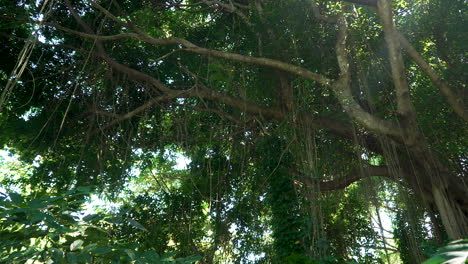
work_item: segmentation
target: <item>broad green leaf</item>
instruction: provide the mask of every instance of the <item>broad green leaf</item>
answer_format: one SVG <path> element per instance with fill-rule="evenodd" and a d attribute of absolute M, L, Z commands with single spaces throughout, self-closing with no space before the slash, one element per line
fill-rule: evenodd
<path fill-rule="evenodd" d="M 52 259 L 56 262 L 60 262 L 64 256 L 64 252 L 60 249 L 56 248 L 52 248 L 48 250 L 52 253 Z"/>
<path fill-rule="evenodd" d="M 130 249 L 126 249 L 124 250 L 130 258 L 131 260 L 135 260 L 136 259 L 136 255 L 134 251 Z"/>
<path fill-rule="evenodd" d="M 112 250 L 110 247 L 100 247 L 90 250 L 90 252 L 98 255 L 104 255 L 109 253 L 113 251 Z"/>
<path fill-rule="evenodd" d="M 133 219 L 129 219 L 128 221 L 130 225 L 131 225 L 136 228 L 144 231 L 148 231 L 145 227 L 135 220 Z"/>
<path fill-rule="evenodd" d="M 443 263 L 446 259 L 440 256 L 435 256 L 423 262 L 423 264 L 438 264 Z"/>
<path fill-rule="evenodd" d="M 77 255 L 77 259 L 79 263 L 92 263 L 92 256 L 88 253 L 86 252 L 82 252 Z"/>
<path fill-rule="evenodd" d="M 144 258 L 151 262 L 153 262 L 160 261 L 160 257 L 158 253 L 153 250 L 149 251 L 143 253 Z"/>
<path fill-rule="evenodd" d="M 96 243 L 92 243 L 94 244 L 90 244 L 84 247 L 82 251 L 85 252 L 91 251 L 92 250 L 98 246 Z"/>
<path fill-rule="evenodd" d="M 182 261 L 185 262 L 190 263 L 201 260 L 203 258 L 200 256 L 188 256 L 190 257 L 183 258 Z"/>
<path fill-rule="evenodd" d="M 83 245 L 84 241 L 80 239 L 76 240 L 70 245 L 70 251 L 75 251 L 75 250 Z"/>
<path fill-rule="evenodd" d="M 101 216 L 97 214 L 88 214 L 90 215 L 85 215 L 87 216 L 83 217 L 83 221 L 88 222 L 92 220 L 98 220 L 102 219 L 102 216 Z"/>
<path fill-rule="evenodd" d="M 55 232 L 50 232 L 52 233 L 48 233 L 47 236 L 51 238 L 49 239 L 52 239 L 52 241 L 57 242 L 59 241 L 60 237 L 60 235 L 59 234 Z"/>
<path fill-rule="evenodd" d="M 38 222 L 44 220 L 47 216 L 48 215 L 39 211 L 34 211 L 31 216 L 30 221 L 34 223 L 34 222 Z"/>
<path fill-rule="evenodd" d="M 78 261 L 78 259 L 76 253 L 72 252 L 68 252 L 70 253 L 67 253 L 67 259 L 68 263 L 73 264 L 77 263 Z"/>
<path fill-rule="evenodd" d="M 9 193 L 9 196 L 12 202 L 16 204 L 21 204 L 23 201 L 22 196 L 20 194 L 13 192 Z"/>
<path fill-rule="evenodd" d="M 32 199 L 28 204 L 29 207 L 33 209 L 37 209 L 44 208 L 46 205 L 39 199 Z"/>
<path fill-rule="evenodd" d="M 106 221 L 110 223 L 117 224 L 121 223 L 122 221 L 122 217 L 118 216 L 114 216 L 116 217 L 110 217 L 103 219 Z"/>
<path fill-rule="evenodd" d="M 169 252 L 164 254 L 164 255 L 161 256 L 161 259 L 166 260 L 164 261 L 168 260 L 174 256 L 178 254 L 178 252 L 176 251 L 172 251 L 174 252 Z"/>
<path fill-rule="evenodd" d="M 437 264 L 441 263 L 448 264 L 465 264 L 468 260 L 468 239 L 460 240 L 451 242 L 446 246 L 439 249 L 436 255 L 422 263 L 424 264 Z"/>
<path fill-rule="evenodd" d="M 80 186 L 76 188 L 77 191 L 81 193 L 90 193 L 92 189 L 92 187 L 90 186 Z"/>

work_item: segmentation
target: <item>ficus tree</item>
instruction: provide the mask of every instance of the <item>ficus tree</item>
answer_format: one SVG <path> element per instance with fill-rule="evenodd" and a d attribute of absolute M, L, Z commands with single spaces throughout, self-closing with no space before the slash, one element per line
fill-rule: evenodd
<path fill-rule="evenodd" d="M 66 189 L 71 186 L 95 184 L 106 190 L 118 190 L 132 176 L 132 166 L 139 162 L 144 170 L 151 171 L 151 161 L 171 148 L 193 159 L 189 174 L 171 181 L 169 201 L 179 201 L 182 208 L 198 210 L 198 223 L 212 222 L 211 232 L 214 248 L 203 246 L 201 235 L 199 243 L 175 238 L 196 251 L 212 252 L 211 263 L 218 246 L 228 248 L 224 235 L 229 228 L 221 225 L 223 218 L 235 223 L 240 228 L 253 219 L 229 217 L 229 211 L 259 208 L 259 196 L 266 206 L 259 210 L 259 219 L 268 219 L 274 228 L 272 250 L 279 259 L 295 253 L 316 257 L 322 255 L 320 238 L 339 224 L 350 229 L 346 219 L 338 221 L 341 210 L 327 210 L 323 200 L 348 198 L 349 193 L 342 190 L 354 183 L 372 184 L 374 177 L 391 181 L 415 197 L 436 226 L 451 239 L 466 237 L 468 233 L 468 191 L 466 183 L 466 73 L 464 69 L 466 34 L 460 34 L 466 26 L 466 4 L 461 0 L 442 1 L 364 0 L 331 1 L 267 0 L 243 1 L 206 0 L 198 1 L 123 1 L 65 0 L 36 2 L 2 1 L 2 57 L 6 59 L 1 68 L 2 91 L 0 105 L 1 144 L 9 146 L 27 162 L 40 161 L 28 182 L 37 186 Z M 335 248 L 345 260 L 350 253 L 335 240 Z M 361 195 L 377 196 L 369 185 Z M 364 208 L 358 198 L 351 208 Z M 292 221 L 284 221 L 284 214 L 290 215 Z M 329 219 L 328 232 L 323 219 Z M 284 245 L 292 247 L 283 253 Z M 169 202 L 157 206 L 169 206 Z"/>

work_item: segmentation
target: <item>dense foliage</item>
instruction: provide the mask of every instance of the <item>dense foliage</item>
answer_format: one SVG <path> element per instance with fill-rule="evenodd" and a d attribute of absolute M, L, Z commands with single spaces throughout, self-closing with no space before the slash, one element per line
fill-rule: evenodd
<path fill-rule="evenodd" d="M 251 0 L 140 0 L 0 1 L 0 147 L 5 150 L 0 158 L 0 237 L 0 262 L 14 263 L 349 263 L 438 263 L 456 256 L 456 261 L 466 261 L 466 239 L 436 249 L 451 240 L 468 238 L 467 136 L 466 73 L 468 10 L 465 0 Z M 99 200 L 115 206 L 88 209 Z"/>

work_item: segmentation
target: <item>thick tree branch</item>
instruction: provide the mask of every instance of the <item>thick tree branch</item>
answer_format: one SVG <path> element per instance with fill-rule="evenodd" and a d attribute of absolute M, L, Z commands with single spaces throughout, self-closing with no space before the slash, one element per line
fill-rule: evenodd
<path fill-rule="evenodd" d="M 341 17 L 339 20 L 339 29 L 337 35 L 337 41 L 336 48 L 337 58 L 340 69 L 340 79 L 333 84 L 332 88 L 342 107 L 349 115 L 351 117 L 366 128 L 372 131 L 389 136 L 400 142 L 402 136 L 397 124 L 387 120 L 381 119 L 364 110 L 358 102 L 354 98 L 350 86 L 351 76 L 349 68 L 350 64 L 346 48 L 347 28 L 345 18 Z"/>
<path fill-rule="evenodd" d="M 363 179 L 375 176 L 388 177 L 390 179 L 391 175 L 387 166 L 367 166 L 369 167 L 359 168 L 355 169 L 345 177 L 341 177 L 333 180 L 316 183 L 319 187 L 321 191 L 330 191 L 342 189 L 352 184 L 353 183 Z M 307 184 L 313 184 L 308 176 L 309 180 Z"/>
<path fill-rule="evenodd" d="M 66 3 L 76 21 L 85 29 L 86 33 L 81 34 L 82 37 L 95 40 L 97 49 L 96 54 L 102 58 L 113 68 L 121 72 L 126 74 L 133 79 L 146 81 L 151 84 L 163 93 L 162 96 L 150 100 L 141 106 L 119 117 L 106 127 L 108 127 L 122 121 L 130 118 L 142 112 L 160 102 L 170 100 L 175 98 L 198 97 L 215 101 L 220 102 L 245 112 L 255 115 L 262 116 L 262 118 L 273 120 L 283 120 L 287 118 L 281 109 L 276 109 L 253 104 L 245 101 L 245 99 L 225 95 L 206 87 L 182 91 L 169 88 L 158 80 L 144 73 L 117 62 L 106 54 L 100 41 L 128 37 L 137 38 L 156 45 L 183 45 L 195 53 L 240 61 L 253 64 L 275 68 L 288 72 L 296 74 L 310 80 L 314 80 L 326 86 L 330 86 L 332 81 L 320 75 L 313 73 L 303 68 L 282 62 L 265 58 L 259 58 L 201 48 L 186 40 L 173 37 L 164 39 L 157 39 L 150 37 L 130 23 L 125 22 L 114 16 L 110 17 L 113 20 L 118 20 L 120 24 L 139 32 L 137 33 L 129 33 L 124 35 L 106 36 L 99 36 L 94 33 L 90 27 L 85 24 L 72 8 L 67 0 Z M 338 136 L 345 138 L 349 140 L 353 140 L 354 130 L 353 125 L 348 122 L 327 118 L 304 112 L 297 114 L 297 122 L 304 122 L 317 129 L 326 129 Z M 365 143 L 371 147 L 372 151 L 377 151 L 380 149 L 374 136 L 369 135 L 364 138 Z M 76 33 L 77 31 L 60 27 L 62 29 L 70 33 Z M 101 11 L 105 11 L 111 15 L 106 9 L 102 8 Z M 52 27 L 56 24 L 50 24 Z"/>
<path fill-rule="evenodd" d="M 236 61 L 262 66 L 264 66 L 282 70 L 305 78 L 311 80 L 315 81 L 325 86 L 330 86 L 331 80 L 319 74 L 314 73 L 304 68 L 300 67 L 287 63 L 267 58 L 255 57 L 248 56 L 232 53 L 214 50 L 203 48 L 198 47 L 190 43 L 190 44 L 186 43 L 189 41 L 184 41 L 179 43 L 187 47 L 185 50 L 191 52 L 208 56 L 216 57 Z M 193 45 L 192 47 L 186 46 L 186 45 Z"/>
<path fill-rule="evenodd" d="M 164 101 L 168 101 L 173 99 L 183 97 L 183 95 L 189 93 L 189 91 L 181 91 L 178 93 L 174 93 L 170 95 L 163 95 L 158 97 L 154 97 L 152 98 L 142 105 L 129 112 L 122 115 L 116 115 L 114 120 L 108 123 L 104 126 L 99 128 L 98 130 L 104 130 L 116 124 L 128 119 L 132 118 L 141 113 L 147 110 L 153 106 L 159 103 Z M 97 112 L 100 114 L 104 114 L 106 113 L 107 115 L 112 114 L 102 111 Z"/>
<path fill-rule="evenodd" d="M 310 71 L 304 68 L 280 61 L 267 58 L 247 56 L 239 54 L 220 51 L 210 49 L 202 48 L 184 39 L 175 37 L 163 38 L 154 38 L 146 34 L 140 33 L 124 33 L 108 36 L 104 36 L 90 33 L 86 33 L 74 30 L 52 23 L 44 23 L 44 24 L 84 38 L 98 41 L 115 40 L 123 38 L 136 38 L 151 44 L 160 46 L 171 45 L 181 45 L 186 48 L 181 50 L 203 55 L 215 57 L 257 65 L 280 69 L 319 83 L 326 86 L 330 86 L 332 81 L 329 79 L 319 74 Z M 23 21 L 30 23 L 37 23 L 34 21 Z"/>
<path fill-rule="evenodd" d="M 268 119 L 273 120 L 283 120 L 287 118 L 284 112 L 279 109 L 262 106 L 248 102 L 241 98 L 230 96 L 208 88 L 200 83 L 193 89 L 180 91 L 172 89 L 163 84 L 158 80 L 153 77 L 124 65 L 117 62 L 106 55 L 99 54 L 110 66 L 119 71 L 126 74 L 133 79 L 145 81 L 153 85 L 159 90 L 165 93 L 166 97 L 159 99 L 155 97 L 155 102 L 151 100 L 139 107 L 124 115 L 112 124 L 119 122 L 132 117 L 150 108 L 162 100 L 168 100 L 176 98 L 197 97 L 211 100 L 228 105 L 242 111 Z M 319 129 L 329 129 L 332 133 L 352 140 L 353 130 L 352 124 L 346 122 L 323 117 L 315 116 L 308 113 L 302 113 L 298 115 L 298 119 L 310 123 L 312 127 Z"/>
<path fill-rule="evenodd" d="M 376 7 L 377 5 L 377 0 L 337 0 L 339 1 L 352 3 L 368 6 L 372 7 Z"/>
<path fill-rule="evenodd" d="M 319 83 L 326 86 L 330 86 L 332 81 L 324 76 L 310 71 L 304 68 L 287 63 L 267 58 L 249 56 L 203 48 L 198 46 L 187 40 L 176 37 L 162 38 L 154 38 L 150 36 L 130 22 L 131 21 L 124 22 L 116 17 L 107 10 L 95 2 L 91 1 L 92 5 L 98 9 L 110 18 L 118 23 L 131 29 L 136 32 L 137 38 L 150 44 L 153 44 L 158 46 L 169 45 L 181 45 L 185 48 L 182 50 L 202 55 L 215 57 L 262 66 L 270 67 L 289 72 L 294 74 Z M 207 1 L 205 2 L 213 4 L 218 1 Z M 135 35 L 131 35 L 131 37 L 135 37 Z M 106 36 L 109 38 L 112 36 Z"/>
<path fill-rule="evenodd" d="M 424 59 L 418 52 L 409 42 L 404 36 L 401 32 L 397 32 L 400 42 L 405 49 L 411 57 L 424 73 L 426 73 L 433 83 L 433 84 L 437 86 L 442 94 L 445 98 L 456 114 L 462 118 L 466 122 L 468 122 L 468 112 L 464 106 L 462 98 L 457 98 L 453 93 L 449 86 L 440 76 Z"/>
<path fill-rule="evenodd" d="M 378 7 L 377 9 L 380 16 L 389 55 L 389 60 L 396 93 L 397 105 L 397 110 L 401 115 L 411 119 L 415 119 L 415 112 L 411 101 L 408 83 L 407 83 L 404 63 L 400 48 L 400 42 L 393 22 L 392 1 L 390 0 L 378 0 Z"/>
<path fill-rule="evenodd" d="M 421 135 L 417 122 L 416 116 L 416 112 L 412 103 L 409 86 L 407 82 L 404 62 L 401 51 L 399 38 L 393 19 L 392 0 L 378 0 L 377 5 L 377 10 L 380 16 L 381 22 L 383 28 L 385 41 L 386 42 L 389 55 L 389 59 L 395 91 L 397 104 L 397 112 L 399 113 L 401 129 L 404 135 L 405 144 L 410 147 L 418 145 L 417 148 L 427 148 L 428 147 L 424 140 L 424 136 Z"/>
<path fill-rule="evenodd" d="M 267 119 L 276 120 L 284 120 L 286 117 L 281 110 L 262 106 L 249 103 L 242 99 L 222 94 L 216 91 L 203 86 L 199 86 L 195 89 L 181 91 L 171 89 L 156 79 L 142 72 L 133 69 L 117 62 L 111 58 L 106 54 L 100 41 L 107 38 L 96 37 L 91 29 L 78 15 L 71 6 L 68 0 L 65 1 L 73 16 L 86 32 L 83 37 L 95 40 L 98 50 L 97 54 L 101 57 L 112 67 L 117 70 L 127 74 L 132 78 L 145 81 L 151 84 L 164 93 L 161 97 L 154 98 L 141 106 L 124 115 L 120 116 L 114 121 L 109 126 L 130 118 L 164 100 L 169 100 L 182 97 L 198 97 L 215 101 L 220 102 L 248 113 L 260 116 Z M 157 45 L 182 45 L 194 53 L 239 61 L 264 66 L 275 68 L 296 74 L 310 80 L 314 80 L 329 87 L 332 81 L 320 75 L 313 73 L 303 68 L 279 61 L 265 58 L 259 58 L 230 53 L 201 48 L 186 40 L 174 37 L 163 39 L 156 39 L 149 36 L 134 26 L 124 22 L 120 21 L 122 23 L 133 29 L 139 31 L 134 35 L 123 35 L 126 37 L 136 37 L 144 41 Z M 305 113 L 299 113 L 297 117 L 317 129 L 329 129 L 332 133 L 351 140 L 354 132 L 353 125 L 347 122 L 313 115 Z M 71 34 L 76 31 L 68 30 Z"/>
<path fill-rule="evenodd" d="M 113 20 L 134 30 L 138 35 L 139 39 L 157 45 L 164 45 L 177 44 L 185 46 L 185 50 L 204 55 L 211 56 L 275 68 L 301 76 L 307 79 L 316 81 L 326 86 L 330 86 L 331 81 L 321 75 L 313 73 L 303 68 L 275 60 L 264 58 L 259 58 L 224 52 L 201 48 L 186 40 L 174 37 L 163 39 L 155 39 L 145 33 L 134 25 L 128 20 L 124 22 L 111 14 L 105 9 L 97 4 L 93 4 L 100 10 Z M 284 114 L 281 110 L 257 105 L 247 102 L 240 98 L 224 95 L 214 90 L 203 87 L 196 89 L 196 97 L 204 98 L 223 103 L 230 106 L 252 114 L 262 116 L 263 118 L 275 120 L 283 120 L 286 118 Z M 298 113 L 298 119 L 309 124 L 316 129 L 328 129 L 334 134 L 348 139 L 353 140 L 354 129 L 351 123 L 346 122 L 304 113 Z M 148 81 L 164 92 L 171 93 L 175 91 L 165 86 L 157 80 L 143 73 L 116 62 L 108 57 L 104 59 L 113 67 L 138 79 Z M 368 136 L 365 141 L 368 142 L 374 152 L 379 149 L 373 136 Z M 371 124 L 375 121 L 369 113 L 363 111 L 367 124 Z M 376 127 L 385 127 L 389 125 L 385 122 L 376 122 Z M 397 132 L 392 134 L 398 139 Z M 186 97 L 194 94 L 186 93 Z M 142 112 L 145 108 L 139 108 Z"/>

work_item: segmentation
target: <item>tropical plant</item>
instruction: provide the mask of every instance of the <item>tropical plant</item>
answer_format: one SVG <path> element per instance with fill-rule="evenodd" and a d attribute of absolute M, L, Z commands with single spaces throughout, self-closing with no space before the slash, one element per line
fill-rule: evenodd
<path fill-rule="evenodd" d="M 171 252 L 161 255 L 153 250 L 142 251 L 138 243 L 127 243 L 110 239 L 113 225 L 125 223 L 120 215 L 101 215 L 92 214 L 84 215 L 80 209 L 83 196 L 88 195 L 90 189 L 81 187 L 56 196 L 37 193 L 28 196 L 13 192 L 2 194 L 0 202 L 0 235 L 2 239 L 0 243 L 0 263 L 27 263 L 31 262 L 50 263 L 159 263 L 174 263 L 189 264 L 199 259 L 199 257 L 173 258 L 178 252 Z M 147 231 L 143 226 L 134 220 L 129 219 L 128 224 L 134 228 Z"/>

